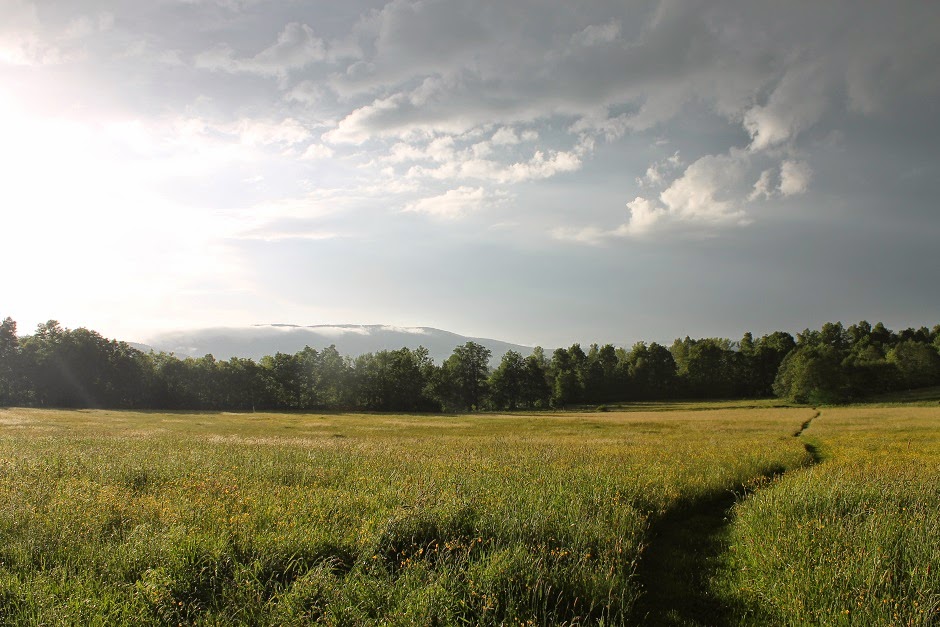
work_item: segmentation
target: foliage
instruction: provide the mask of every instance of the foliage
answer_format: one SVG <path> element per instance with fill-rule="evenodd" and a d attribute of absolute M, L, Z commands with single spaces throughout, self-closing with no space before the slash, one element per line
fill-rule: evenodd
<path fill-rule="evenodd" d="M 511 351 L 491 370 L 489 350 L 473 341 L 458 347 L 441 366 L 434 364 L 425 348 L 380 351 L 351 358 L 339 354 L 334 345 L 320 350 L 308 347 L 294 354 L 277 353 L 257 361 L 241 358 L 218 360 L 212 355 L 182 358 L 166 353 L 146 353 L 83 328 L 68 330 L 53 320 L 38 326 L 32 335 L 17 337 L 15 321 L 7 317 L 0 325 L 0 406 L 144 408 L 154 409 L 301 410 L 446 411 L 562 408 L 634 401 L 691 398 L 759 398 L 774 395 L 799 402 L 830 403 L 940 383 L 940 327 L 895 331 L 863 321 L 845 328 L 841 323 L 827 323 L 819 330 L 805 329 L 796 338 L 779 330 L 756 339 L 747 332 L 738 343 L 724 338 L 677 339 L 669 349 L 657 343 L 636 342 L 630 350 L 592 343 L 586 353 L 579 344 L 553 351 L 550 361 L 539 346 L 528 357 Z"/>

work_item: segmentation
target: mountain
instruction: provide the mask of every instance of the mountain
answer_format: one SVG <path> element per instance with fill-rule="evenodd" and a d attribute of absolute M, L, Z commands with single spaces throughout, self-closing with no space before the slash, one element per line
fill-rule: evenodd
<path fill-rule="evenodd" d="M 327 325 L 305 326 L 282 324 L 270 324 L 236 328 L 212 328 L 166 332 L 150 339 L 146 345 L 157 351 L 173 352 L 180 357 L 196 357 L 211 354 L 218 359 L 226 360 L 233 357 L 258 359 L 278 352 L 294 354 L 307 346 L 319 350 L 334 344 L 340 354 L 352 357 L 371 352 L 424 346 L 437 364 L 449 357 L 457 346 L 473 341 L 492 350 L 491 362 L 495 365 L 509 349 L 525 355 L 530 354 L 533 348 L 492 339 L 468 337 L 442 330 L 428 327 L 400 327 L 384 325 Z"/>

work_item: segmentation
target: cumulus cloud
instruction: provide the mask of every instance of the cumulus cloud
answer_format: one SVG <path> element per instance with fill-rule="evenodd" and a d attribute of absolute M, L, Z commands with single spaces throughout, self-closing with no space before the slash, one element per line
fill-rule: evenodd
<path fill-rule="evenodd" d="M 516 145 L 523 142 L 531 142 L 537 140 L 539 136 L 537 131 L 530 129 L 525 130 L 520 134 L 516 132 L 513 128 L 504 126 L 495 131 L 491 137 L 490 142 L 494 145 L 498 146 L 511 145 Z"/>
<path fill-rule="evenodd" d="M 784 160 L 780 167 L 780 182 L 777 190 L 784 196 L 790 196 L 804 193 L 808 188 L 812 175 L 812 171 L 809 165 L 804 161 Z"/>
<path fill-rule="evenodd" d="M 658 206 L 646 198 L 638 197 L 626 204 L 630 212 L 630 219 L 615 232 L 615 234 L 622 235 L 634 235 L 643 234 L 649 231 L 661 218 L 667 214 L 667 209 Z"/>
<path fill-rule="evenodd" d="M 707 155 L 696 160 L 655 197 L 638 196 L 626 204 L 629 214 L 627 220 L 616 228 L 607 230 L 591 227 L 580 229 L 557 229 L 552 233 L 555 238 L 593 244 L 614 238 L 643 236 L 668 225 L 673 228 L 685 226 L 712 228 L 725 225 L 745 225 L 749 223 L 743 204 L 742 196 L 744 180 L 751 166 L 749 154 L 742 150 L 734 149 L 723 155 Z M 678 153 L 664 162 L 679 164 Z"/>
<path fill-rule="evenodd" d="M 748 197 L 748 201 L 752 201 L 770 198 L 774 192 L 773 179 L 773 169 L 767 169 L 762 171 L 758 179 L 753 186 L 752 190 Z"/>

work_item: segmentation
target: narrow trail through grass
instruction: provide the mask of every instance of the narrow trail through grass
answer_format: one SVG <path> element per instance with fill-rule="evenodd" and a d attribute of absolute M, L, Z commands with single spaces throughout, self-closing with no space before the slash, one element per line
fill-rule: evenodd
<path fill-rule="evenodd" d="M 723 553 L 727 550 L 727 537 L 732 507 L 754 493 L 778 480 L 787 471 L 782 467 L 771 467 L 739 490 L 724 490 L 699 499 L 680 502 L 652 523 L 649 533 L 649 543 L 638 566 L 637 575 L 644 592 L 633 610 L 632 623 L 655 627 L 722 627 L 732 625 L 734 617 L 738 612 L 712 590 L 712 580 L 722 562 Z M 808 442 L 803 444 L 810 457 L 810 466 L 820 463 L 822 458 L 816 446 Z M 793 434 L 793 438 L 800 438 L 821 413 L 814 408 L 815 413 Z"/>

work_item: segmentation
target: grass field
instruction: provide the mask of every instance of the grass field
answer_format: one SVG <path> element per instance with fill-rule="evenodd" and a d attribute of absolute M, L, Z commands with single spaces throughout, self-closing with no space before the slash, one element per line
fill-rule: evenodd
<path fill-rule="evenodd" d="M 930 408 L 824 409 L 801 438 L 793 435 L 816 411 L 740 402 L 638 406 L 632 411 L 457 416 L 152 413 L 0 409 L 0 622 L 7 624 L 271 624 L 389 625 L 755 624 L 768 616 L 799 624 L 874 624 L 883 616 L 905 625 L 930 615 L 930 590 L 937 590 L 937 513 L 938 410 Z M 876 600 L 890 613 L 864 614 L 856 599 L 862 589 L 847 571 L 877 565 L 891 574 Z M 857 560 L 855 542 L 888 555 L 880 562 Z M 836 545 L 846 521 L 858 520 L 858 530 Z M 816 443 L 826 460 L 817 467 L 806 443 Z M 723 511 L 746 493 L 729 524 Z M 804 578 L 779 576 L 789 568 L 807 571 Z M 874 513 L 866 517 L 852 514 L 861 504 Z"/>
<path fill-rule="evenodd" d="M 803 436 L 820 452 L 822 464 L 789 475 L 735 507 L 735 521 L 731 528 L 729 567 L 725 582 L 742 607 L 750 609 L 740 617 L 741 624 L 812 625 L 934 625 L 940 623 L 940 407 L 888 405 L 824 408 Z"/>

